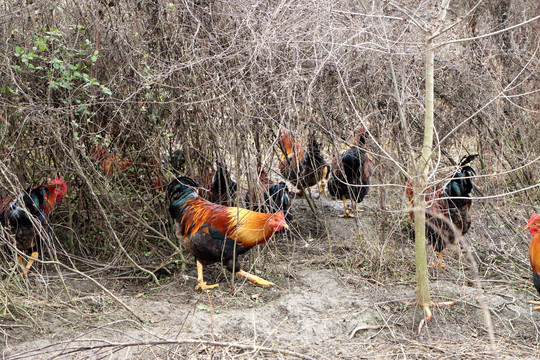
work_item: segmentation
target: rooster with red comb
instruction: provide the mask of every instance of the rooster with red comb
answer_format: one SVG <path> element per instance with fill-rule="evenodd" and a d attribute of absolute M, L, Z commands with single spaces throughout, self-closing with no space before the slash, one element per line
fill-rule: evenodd
<path fill-rule="evenodd" d="M 67 195 L 67 185 L 63 178 L 57 177 L 48 184 L 38 186 L 33 188 L 28 192 L 24 192 L 18 195 L 10 195 L 3 198 L 0 203 L 0 223 L 3 227 L 8 229 L 14 237 L 15 241 L 15 246 L 21 251 L 31 251 L 30 259 L 24 269 L 24 274 L 28 272 L 35 260 L 39 257 L 40 241 L 41 241 L 40 234 L 43 230 L 48 231 L 49 229 L 48 221 L 49 215 L 53 209 L 54 205 Z M 18 259 L 21 265 L 23 265 L 20 255 Z M 37 225 L 41 225 L 42 229 L 36 228 Z"/>

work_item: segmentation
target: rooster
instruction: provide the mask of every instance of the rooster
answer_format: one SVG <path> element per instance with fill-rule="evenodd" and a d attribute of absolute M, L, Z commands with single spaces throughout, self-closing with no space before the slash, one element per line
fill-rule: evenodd
<path fill-rule="evenodd" d="M 434 248 L 438 253 L 438 268 L 445 268 L 442 264 L 442 259 L 447 243 L 454 244 L 458 237 L 467 233 L 471 225 L 470 209 L 472 202 L 470 195 L 474 187 L 472 177 L 476 174 L 473 168 L 467 164 L 474 160 L 478 155 L 476 154 L 463 157 L 460 162 L 458 171 L 446 185 L 425 196 L 428 206 L 426 210 L 426 235 Z M 413 192 L 412 183 L 409 182 L 406 193 L 410 196 L 411 209 L 410 214 L 411 220 L 414 216 L 413 208 Z"/>
<path fill-rule="evenodd" d="M 536 289 L 540 294 L 540 215 L 536 213 L 533 213 L 525 229 L 528 229 L 530 233 L 533 237 L 529 245 L 529 258 L 531 266 L 533 270 L 533 282 Z M 531 304 L 537 305 L 533 310 L 540 310 L 540 301 L 530 301 Z"/>
<path fill-rule="evenodd" d="M 261 213 L 235 207 L 229 207 L 212 203 L 201 198 L 196 191 L 198 184 L 188 177 L 179 177 L 168 185 L 169 211 L 175 223 L 177 234 L 187 250 L 194 256 L 197 262 L 198 283 L 196 289 L 205 291 L 217 287 L 219 284 L 207 285 L 203 278 L 203 267 L 219 261 L 226 266 L 228 270 L 246 278 L 253 283 L 263 286 L 272 286 L 272 283 L 242 270 L 237 257 L 257 245 L 268 241 L 275 232 L 288 227 L 282 212 L 271 214 Z"/>
<path fill-rule="evenodd" d="M 216 162 L 216 171 L 210 173 L 203 177 L 195 177 L 196 183 L 198 183 L 202 198 L 214 203 L 227 206 L 231 206 L 235 203 L 235 199 L 237 188 L 237 182 L 233 180 L 229 172 L 221 162 Z"/>
<path fill-rule="evenodd" d="M 58 202 L 65 196 L 67 196 L 67 185 L 63 179 L 58 177 L 52 180 L 50 184 L 38 186 L 18 196 L 8 196 L 2 199 L 0 206 L 0 222 L 3 227 L 10 229 L 14 235 L 17 249 L 21 251 L 32 250 L 31 258 L 25 267 L 24 273 L 28 273 L 33 263 L 39 257 L 40 239 L 40 229 L 35 228 L 36 219 L 41 224 L 42 228 L 48 231 L 48 217 L 54 206 Z M 22 257 L 17 257 L 22 266 Z"/>
<path fill-rule="evenodd" d="M 365 129 L 362 128 L 356 132 L 354 144 L 349 148 L 341 152 L 338 156 L 334 157 L 332 164 L 332 175 L 327 184 L 330 195 L 342 200 L 344 205 L 344 214 L 339 216 L 343 218 L 354 217 L 348 210 L 356 211 L 356 203 L 362 202 L 368 192 L 373 165 L 373 161 L 371 157 L 363 148 L 366 142 L 365 135 Z M 346 199 L 351 199 L 352 209 L 347 206 Z"/>
<path fill-rule="evenodd" d="M 300 189 L 299 195 L 303 194 L 305 188 L 310 193 L 309 188 L 320 182 L 320 186 L 319 197 L 323 192 L 326 196 L 326 188 L 325 183 L 329 168 L 328 164 L 325 161 L 320 150 L 320 145 L 313 136 L 310 139 L 307 148 L 304 148 L 292 135 L 288 130 L 282 129 L 280 136 L 279 142 L 282 154 L 281 160 L 278 167 L 282 176 L 293 183 L 293 185 Z"/>
<path fill-rule="evenodd" d="M 104 174 L 111 176 L 116 172 L 128 169 L 131 165 L 130 159 L 120 158 L 114 154 L 110 153 L 102 147 L 96 146 L 92 155 L 98 161 L 101 168 Z"/>
<path fill-rule="evenodd" d="M 135 168 L 133 163 L 127 158 L 122 158 L 114 154 L 99 146 L 96 146 L 92 155 L 98 162 L 101 169 L 105 175 L 112 176 L 116 173 L 124 171 L 129 169 L 134 170 L 129 174 L 137 176 L 143 168 L 149 176 L 153 177 L 153 188 L 159 191 L 165 191 L 166 187 L 168 181 L 164 175 L 164 161 L 159 156 L 155 156 L 148 161 L 148 164 L 140 165 Z"/>
<path fill-rule="evenodd" d="M 284 214 L 287 221 L 292 221 L 292 216 L 289 210 L 291 205 L 290 194 L 286 183 L 282 181 L 276 184 L 270 179 L 262 166 L 259 171 L 259 176 L 252 188 L 246 193 L 246 202 L 251 210 L 258 211 L 272 212 L 283 211 Z"/>

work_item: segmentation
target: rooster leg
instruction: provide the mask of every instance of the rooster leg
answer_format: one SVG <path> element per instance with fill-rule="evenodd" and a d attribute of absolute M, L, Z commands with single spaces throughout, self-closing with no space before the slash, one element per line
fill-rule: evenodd
<path fill-rule="evenodd" d="M 300 197 L 305 195 L 304 192 L 304 190 L 302 188 L 298 188 L 300 189 L 296 192 L 293 192 L 293 195 L 296 197 Z"/>
<path fill-rule="evenodd" d="M 353 209 L 355 213 L 361 212 L 365 212 L 363 211 L 365 210 L 357 208 L 357 204 L 356 201 L 351 200 L 352 206 Z"/>
<path fill-rule="evenodd" d="M 241 270 L 237 272 L 237 274 L 244 277 L 248 279 L 251 283 L 263 286 L 273 286 L 274 284 L 255 275 L 251 274 L 248 273 L 242 270 Z"/>
<path fill-rule="evenodd" d="M 536 311 L 540 311 L 540 301 L 529 301 L 530 304 L 536 305 L 538 305 L 534 307 L 533 310 Z"/>
<path fill-rule="evenodd" d="M 29 270 L 37 258 L 38 258 L 39 254 L 37 251 L 34 251 L 30 256 L 31 259 L 30 259 L 25 267 L 24 274 L 28 273 Z"/>
<path fill-rule="evenodd" d="M 342 200 L 344 205 L 344 214 L 339 216 L 339 217 L 344 218 L 353 218 L 356 216 L 353 214 L 349 213 L 349 208 L 347 205 L 347 200 L 345 196 L 342 196 Z"/>
<path fill-rule="evenodd" d="M 208 291 L 209 290 L 219 286 L 219 284 L 209 285 L 207 285 L 203 278 L 203 265 L 197 260 L 198 283 L 196 287 L 196 290 Z"/>
<path fill-rule="evenodd" d="M 434 261 L 430 262 L 432 263 L 428 266 L 432 268 L 442 269 L 446 269 L 446 267 L 443 263 L 443 254 L 445 250 L 446 249 L 444 249 L 440 251 L 437 257 L 437 264 L 436 266 Z"/>
<path fill-rule="evenodd" d="M 439 252 L 438 257 L 438 263 L 437 268 L 440 269 L 444 269 L 446 268 L 443 263 L 443 254 L 445 250 L 444 248 L 443 250 Z"/>
<path fill-rule="evenodd" d="M 324 194 L 325 197 L 328 197 L 328 195 L 326 187 L 326 180 L 328 172 L 328 169 L 326 165 L 323 169 L 323 172 L 322 177 L 320 183 L 320 189 L 319 194 Z"/>

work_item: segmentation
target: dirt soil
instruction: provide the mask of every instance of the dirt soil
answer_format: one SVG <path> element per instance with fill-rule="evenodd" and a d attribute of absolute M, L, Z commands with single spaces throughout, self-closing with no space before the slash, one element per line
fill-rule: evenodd
<path fill-rule="evenodd" d="M 28 291 L 41 296 L 19 297 L 17 309 L 29 309 L 24 321 L 15 321 L 4 315 L 0 329 L 3 334 L 3 359 L 246 359 L 257 358 L 280 359 L 468 359 L 491 358 L 492 354 L 484 313 L 479 302 L 480 292 L 475 286 L 468 263 L 456 247 L 445 252 L 446 269 L 430 268 L 430 284 L 433 302 L 456 300 L 455 306 L 433 307 L 433 320 L 420 328 L 424 314 L 419 307 L 404 304 L 416 298 L 413 241 L 401 235 L 408 225 L 405 219 L 398 228 L 392 227 L 390 218 L 407 218 L 402 214 L 390 214 L 387 229 L 373 216 L 376 200 L 372 198 L 361 205 L 364 210 L 356 219 L 341 219 L 336 216 L 343 210 L 342 202 L 326 200 L 315 202 L 326 220 L 317 223 L 310 214 L 304 199 L 296 202 L 295 219 L 296 227 L 289 234 L 279 235 L 269 244 L 252 252 L 243 261 L 245 269 L 276 283 L 274 288 L 258 288 L 237 277 L 233 286 L 230 275 L 216 264 L 205 270 L 205 279 L 210 283 L 219 282 L 219 287 L 208 294 L 194 291 L 196 272 L 193 259 L 189 257 L 185 272 L 178 269 L 174 276 L 162 279 L 160 284 L 122 279 L 95 278 L 144 320 L 139 321 L 98 286 L 79 276 L 66 276 L 66 285 L 73 299 L 68 301 L 58 277 L 33 277 L 26 284 Z M 502 249 L 497 239 L 502 234 L 513 236 L 513 229 L 497 229 L 493 236 L 482 236 L 486 226 L 476 219 L 470 238 L 480 269 L 485 301 L 492 321 L 497 352 L 502 359 L 540 359 L 538 321 L 540 313 L 534 313 L 527 301 L 538 297 L 531 285 L 526 260 L 526 233 L 521 234 L 515 245 Z M 429 261 L 435 258 L 428 245 Z M 47 302 L 37 299 L 46 296 Z"/>

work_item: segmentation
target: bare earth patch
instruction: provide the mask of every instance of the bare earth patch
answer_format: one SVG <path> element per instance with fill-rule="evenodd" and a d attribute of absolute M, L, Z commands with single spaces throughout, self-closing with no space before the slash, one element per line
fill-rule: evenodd
<path fill-rule="evenodd" d="M 303 225 L 301 240 L 294 231 L 286 236 L 278 236 L 271 244 L 247 257 L 245 263 L 257 264 L 251 270 L 274 282 L 276 287 L 269 289 L 255 287 L 237 278 L 233 289 L 230 276 L 217 265 L 206 270 L 207 281 L 221 284 L 209 294 L 195 292 L 195 267 L 190 257 L 185 272 L 163 280 L 160 285 L 121 280 L 97 279 L 146 321 L 140 323 L 101 290 L 87 280 L 65 277 L 74 302 L 68 301 L 58 280 L 51 280 L 46 287 L 39 279 L 28 280 L 31 292 L 41 294 L 46 290 L 50 299 L 40 305 L 36 297 L 26 297 L 18 307 L 32 309 L 29 321 L 16 322 L 3 317 L 3 359 L 63 358 L 68 359 L 168 359 L 248 359 L 253 358 L 284 359 L 305 358 L 322 359 L 445 358 L 457 359 L 490 358 L 489 339 L 477 299 L 480 294 L 471 281 L 466 262 L 456 248 L 446 253 L 447 270 L 431 270 L 431 292 L 434 301 L 458 300 L 454 307 L 434 308 L 434 319 L 418 333 L 418 325 L 423 316 L 421 309 L 403 304 L 415 299 L 414 254 L 410 242 L 397 243 L 393 240 L 379 244 L 370 243 L 369 206 L 359 216 L 359 221 L 334 217 L 341 211 L 337 202 L 324 201 L 332 216 L 326 216 L 328 233 L 323 225 L 314 225 L 302 217 L 304 202 L 300 200 L 296 223 Z M 520 269 L 526 278 L 498 274 L 500 262 L 490 251 L 490 245 L 472 242 L 486 254 L 475 253 L 480 259 L 486 301 L 492 318 L 499 355 L 503 358 L 539 358 L 537 316 L 527 302 L 536 296 L 528 280 L 526 267 Z M 481 237 L 471 234 L 473 241 Z M 521 258 L 516 264 L 522 268 Z"/>

